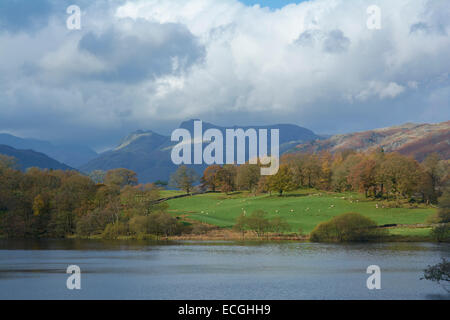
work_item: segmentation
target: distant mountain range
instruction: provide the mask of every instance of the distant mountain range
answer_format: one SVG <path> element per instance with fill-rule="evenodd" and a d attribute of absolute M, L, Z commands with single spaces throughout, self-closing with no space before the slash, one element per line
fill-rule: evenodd
<path fill-rule="evenodd" d="M 409 155 L 421 161 L 430 153 L 437 152 L 444 159 L 450 159 L 450 121 L 434 124 L 416 124 L 408 123 L 403 125 L 354 133 L 335 135 L 328 139 L 311 141 L 307 143 L 299 144 L 289 152 L 305 152 L 312 153 L 327 150 L 331 152 L 341 151 L 347 149 L 351 149 L 359 151 L 368 151 L 383 148 L 385 152 L 398 152 L 405 155 Z"/>
<path fill-rule="evenodd" d="M 37 152 L 41 152 L 58 161 L 66 164 L 72 167 L 78 167 L 93 159 L 99 155 L 96 152 L 89 148 L 84 146 L 74 145 L 55 145 L 49 142 L 30 138 L 21 138 L 5 133 L 0 133 L 0 144 L 7 145 L 17 149 L 33 150 Z"/>
<path fill-rule="evenodd" d="M 172 142 L 169 136 L 161 135 L 152 131 L 137 130 L 121 140 L 115 148 L 98 155 L 88 147 L 70 146 L 56 146 L 48 142 L 32 139 L 25 139 L 6 134 L 0 134 L 0 153 L 16 157 L 22 169 L 34 166 L 42 168 L 47 168 L 69 170 L 74 167 L 88 174 L 94 170 L 108 170 L 116 168 L 126 168 L 136 172 L 140 181 L 144 183 L 159 180 L 168 181 L 169 177 L 177 168 L 171 161 L 171 151 L 176 142 Z M 361 151 L 368 151 L 382 148 L 387 152 L 397 151 L 405 155 L 410 155 L 421 161 L 429 154 L 433 152 L 439 153 L 443 159 L 450 159 L 450 121 L 434 124 L 407 124 L 385 128 L 353 133 L 336 135 L 329 137 L 319 136 L 310 130 L 294 125 L 286 124 L 252 127 L 239 127 L 245 130 L 249 128 L 270 130 L 276 128 L 280 130 L 280 153 L 308 152 L 313 153 L 325 150 L 335 152 L 350 149 Z M 193 134 L 194 119 L 181 123 L 180 127 L 188 130 Z M 219 129 L 225 135 L 225 127 L 216 126 L 203 121 L 203 132 L 211 128 Z M 201 174 L 206 165 L 193 167 Z M 234 126 L 227 128 L 234 129 L 239 128 Z"/>
<path fill-rule="evenodd" d="M 67 170 L 76 170 L 68 166 L 53 159 L 42 153 L 31 150 L 22 150 L 16 149 L 10 146 L 4 145 L 0 145 L 0 154 L 10 156 L 16 158 L 19 169 L 24 170 L 31 167 L 37 167 L 42 169 Z"/>
<path fill-rule="evenodd" d="M 170 137 L 160 135 L 151 131 L 144 131 L 140 130 L 131 134 L 124 139 L 120 141 L 118 146 L 114 149 L 103 153 L 86 164 L 80 167 L 80 170 L 87 173 L 96 170 L 108 170 L 116 168 L 126 168 L 136 172 L 140 182 L 150 182 L 158 180 L 168 181 L 169 175 L 176 170 L 176 166 L 172 162 L 170 157 L 171 149 L 174 144 L 170 141 Z"/>
<path fill-rule="evenodd" d="M 171 141 L 169 136 L 160 135 L 152 131 L 144 131 L 140 130 L 131 134 L 121 141 L 115 149 L 103 153 L 79 168 L 84 172 L 90 172 L 94 170 L 107 170 L 120 167 L 129 169 L 138 173 L 139 181 L 146 182 L 161 180 L 167 181 L 172 173 L 176 170 L 176 166 L 171 162 L 171 152 L 172 148 L 176 143 Z M 295 125 L 285 124 L 280 125 L 258 126 L 253 126 L 250 128 L 259 129 L 280 129 L 280 152 L 282 153 L 301 143 L 321 138 L 310 130 Z M 239 128 L 236 126 L 232 127 L 221 127 L 203 121 L 203 131 L 212 128 L 219 129 L 225 135 L 225 129 Z M 180 127 L 188 130 L 193 134 L 194 120 L 190 120 L 182 123 Z M 200 174 L 206 166 L 194 166 Z M 239 127 L 245 130 L 251 127 Z"/>

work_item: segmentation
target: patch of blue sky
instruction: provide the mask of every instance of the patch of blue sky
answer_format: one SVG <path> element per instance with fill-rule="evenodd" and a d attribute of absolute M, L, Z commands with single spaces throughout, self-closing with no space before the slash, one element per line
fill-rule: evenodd
<path fill-rule="evenodd" d="M 239 0 L 246 5 L 251 6 L 258 4 L 262 7 L 268 7 L 272 9 L 278 9 L 290 4 L 294 3 L 296 4 L 307 1 L 308 0 Z"/>

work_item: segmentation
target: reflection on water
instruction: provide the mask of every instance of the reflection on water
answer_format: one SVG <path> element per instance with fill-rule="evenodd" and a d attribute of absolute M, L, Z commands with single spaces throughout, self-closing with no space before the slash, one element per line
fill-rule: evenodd
<path fill-rule="evenodd" d="M 420 279 L 427 265 L 438 263 L 442 257 L 449 257 L 450 244 L 416 243 L 351 244 L 345 245 L 283 242 L 271 243 L 240 242 L 191 242 L 109 241 L 76 240 L 0 240 L 0 299 L 24 298 L 29 299 L 449 299 L 448 295 L 438 284 Z M 81 290 L 67 290 L 65 269 L 72 263 L 81 267 Z M 381 290 L 367 290 L 366 285 L 366 267 L 373 264 L 381 266 Z"/>

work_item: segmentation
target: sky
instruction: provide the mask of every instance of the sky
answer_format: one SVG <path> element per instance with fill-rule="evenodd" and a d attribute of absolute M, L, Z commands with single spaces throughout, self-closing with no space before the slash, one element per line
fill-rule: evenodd
<path fill-rule="evenodd" d="M 248 6 L 251 6 L 258 5 L 261 7 L 268 7 L 272 9 L 279 9 L 287 5 L 292 4 L 296 4 L 307 1 L 305 0 L 299 0 L 295 1 L 289 0 L 241 0 L 242 3 Z"/>
<path fill-rule="evenodd" d="M 450 117 L 450 18 L 450 2 L 439 0 L 315 0 L 295 2 L 279 0 L 95 0 L 9 0 L 0 2 L 0 131 L 23 137 L 32 137 L 55 142 L 85 144 L 99 151 L 114 146 L 124 136 L 139 129 L 169 134 L 184 120 L 199 119 L 223 126 L 292 123 L 311 129 L 317 133 L 330 134 L 366 130 L 411 122 L 428 123 L 447 121 Z M 81 30 L 68 29 L 66 22 L 70 15 L 65 11 L 70 4 L 81 8 Z M 366 12 L 373 5 L 379 8 L 380 28 L 375 28 L 373 12 Z"/>

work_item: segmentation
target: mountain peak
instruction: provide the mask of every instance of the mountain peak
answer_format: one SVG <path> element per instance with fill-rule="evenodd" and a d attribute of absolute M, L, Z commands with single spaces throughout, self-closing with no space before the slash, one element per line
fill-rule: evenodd
<path fill-rule="evenodd" d="M 168 180 L 170 176 L 176 169 L 171 159 L 171 151 L 174 144 L 171 140 L 170 136 L 164 136 L 149 130 L 138 130 L 131 133 L 119 142 L 118 146 L 114 149 L 99 155 L 97 158 L 90 161 L 80 168 L 85 172 L 90 172 L 94 170 L 108 170 L 116 168 L 126 168 L 137 172 L 140 182 L 149 182 L 159 180 Z M 283 124 L 278 125 L 250 126 L 231 126 L 223 127 L 202 121 L 202 126 L 203 132 L 211 128 L 215 128 L 221 131 L 225 135 L 225 128 L 235 129 L 240 128 L 246 130 L 251 128 L 256 129 L 279 129 L 280 152 L 283 153 L 300 143 L 318 139 L 320 138 L 311 131 L 296 125 Z M 194 121 L 198 121 L 198 119 L 191 119 L 181 123 L 179 128 L 186 129 L 192 133 L 194 128 Z M 196 167 L 200 174 L 204 170 L 205 166 L 203 165 Z"/>
<path fill-rule="evenodd" d="M 128 146 L 134 142 L 142 138 L 146 137 L 150 137 L 154 135 L 160 136 L 160 135 L 150 130 L 143 130 L 139 129 L 131 133 L 120 141 L 118 146 L 114 149 L 116 151 L 124 148 Z"/>

